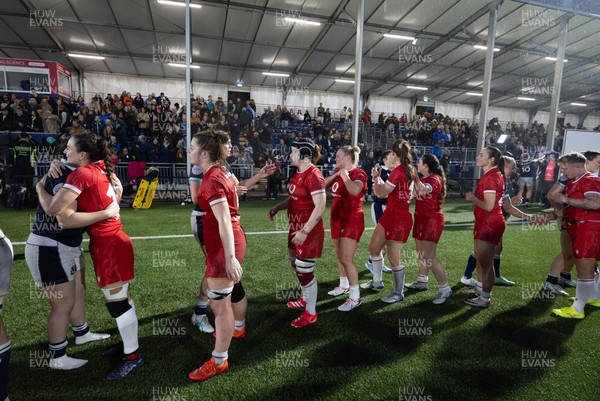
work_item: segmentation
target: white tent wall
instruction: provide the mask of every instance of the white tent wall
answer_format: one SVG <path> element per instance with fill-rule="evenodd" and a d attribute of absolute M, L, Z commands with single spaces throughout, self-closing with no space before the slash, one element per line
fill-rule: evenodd
<path fill-rule="evenodd" d="M 584 121 L 584 127 L 588 130 L 592 130 L 596 127 L 600 125 L 600 116 L 592 115 L 588 115 Z"/>
<path fill-rule="evenodd" d="M 383 112 L 389 115 L 395 113 L 399 118 L 404 113 L 410 116 L 414 111 L 411 106 L 411 100 L 409 99 L 380 96 L 371 95 L 368 102 L 368 106 L 372 113 L 372 120 L 377 121 L 379 113 Z"/>
<path fill-rule="evenodd" d="M 565 126 L 568 122 L 572 127 L 576 127 L 577 126 L 579 121 L 579 117 L 575 114 L 565 114 L 564 117 L 565 118 L 564 122 Z"/>
<path fill-rule="evenodd" d="M 472 105 L 456 103 L 435 102 L 435 112 L 443 114 L 445 116 L 447 115 L 453 118 L 472 121 L 474 109 Z"/>
<path fill-rule="evenodd" d="M 145 99 L 151 93 L 159 94 L 162 92 L 174 102 L 181 102 L 185 97 L 185 80 L 130 76 L 114 74 L 84 73 L 85 97 L 87 101 L 94 93 L 98 92 L 104 95 L 110 93 L 119 95 L 125 90 L 131 92 L 133 96 L 139 91 Z M 215 101 L 219 96 L 227 100 L 228 85 L 199 82 L 194 82 L 192 88 L 192 94 L 202 96 L 206 98 L 211 94 Z"/>
<path fill-rule="evenodd" d="M 532 121 L 537 121 L 538 123 L 542 123 L 546 126 L 549 122 L 549 112 L 545 111 L 538 111 L 535 115 Z"/>
<path fill-rule="evenodd" d="M 497 117 L 503 128 L 507 124 L 505 123 L 513 121 L 517 123 L 523 123 L 527 124 L 529 119 L 529 111 L 526 109 L 520 109 L 510 108 L 496 107 L 490 106 L 488 110 L 488 121 L 495 117 Z"/>
<path fill-rule="evenodd" d="M 272 109 L 278 105 L 282 105 L 282 93 L 280 88 L 270 87 L 266 87 L 252 86 L 250 89 L 250 95 L 257 105 L 257 113 L 262 114 L 265 106 L 271 106 Z"/>
<path fill-rule="evenodd" d="M 287 106 L 295 109 L 300 108 L 303 110 L 308 110 L 311 115 L 314 113 L 315 108 L 319 106 L 319 103 L 323 103 L 323 107 L 328 108 L 332 111 L 334 110 L 343 109 L 344 106 L 352 108 L 353 102 L 353 96 L 334 92 L 314 91 L 307 89 L 305 93 L 298 93 L 288 94 L 286 101 Z"/>

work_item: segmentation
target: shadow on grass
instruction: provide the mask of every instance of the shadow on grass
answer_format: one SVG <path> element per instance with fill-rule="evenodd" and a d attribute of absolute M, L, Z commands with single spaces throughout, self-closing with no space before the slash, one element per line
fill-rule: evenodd
<path fill-rule="evenodd" d="M 434 359 L 437 361 L 433 370 L 419 380 L 426 392 L 436 399 L 474 399 L 503 400 L 513 394 L 517 388 L 524 388 L 541 379 L 567 355 L 564 345 L 575 330 L 577 322 L 572 320 L 559 319 L 538 325 L 531 323 L 541 315 L 550 313 L 553 303 L 532 298 L 528 303 L 518 308 L 511 309 L 495 316 L 482 330 L 462 327 L 449 333 Z M 468 395 L 464 390 L 465 386 L 469 388 Z"/>
<path fill-rule="evenodd" d="M 335 280 L 320 283 L 319 321 L 303 329 L 293 329 L 289 323 L 302 312 L 289 309 L 271 293 L 250 296 L 248 315 L 248 338 L 233 341 L 230 348 L 230 372 L 203 383 L 191 382 L 186 375 L 209 358 L 214 345 L 212 336 L 198 331 L 189 321 L 193 305 L 173 311 L 140 318 L 140 346 L 147 364 L 120 382 L 106 382 L 104 374 L 118 362 L 118 357 L 104 358 L 100 356 L 101 350 L 120 341 L 116 328 L 108 331 L 114 335 L 110 340 L 69 348 L 70 356 L 88 359 L 89 363 L 81 369 L 67 372 L 31 367 L 31 347 L 14 347 L 11 368 L 11 393 L 14 399 L 41 400 L 53 399 L 52 388 L 59 394 L 68 385 L 71 399 L 114 399 L 145 400 L 152 399 L 154 389 L 175 389 L 187 395 L 188 399 L 221 397 L 226 399 L 267 400 L 343 398 L 350 396 L 348 386 L 363 378 L 366 372 L 403 368 L 402 362 L 442 335 L 441 347 L 430 347 L 434 354 L 427 359 L 428 374 L 415 380 L 437 399 L 465 399 L 464 385 L 468 385 L 475 399 L 503 399 L 514 389 L 516 379 L 522 387 L 546 374 L 542 369 L 524 369 L 521 365 L 523 350 L 547 350 L 551 358 L 560 359 L 564 354 L 563 344 L 573 332 L 575 325 L 572 321 L 555 321 L 531 327 L 531 322 L 552 307 L 552 303 L 532 300 L 524 306 L 498 314 L 482 329 L 465 327 L 472 318 L 489 311 L 469 307 L 463 304 L 463 296 L 456 294 L 443 305 L 433 305 L 430 299 L 411 303 L 410 299 L 391 305 L 380 302 L 381 293 L 363 293 L 364 304 L 347 314 L 337 310 L 344 297 L 332 298 L 324 294 L 330 285 L 336 286 Z M 389 378 L 382 377 L 388 388 L 364 383 L 365 393 L 355 394 L 354 399 L 397 399 L 398 385 Z M 400 335 L 401 319 L 424 319 L 433 334 L 421 336 Z M 179 329 L 175 332 L 155 331 L 156 323 L 162 319 L 171 319 L 168 327 Z"/>

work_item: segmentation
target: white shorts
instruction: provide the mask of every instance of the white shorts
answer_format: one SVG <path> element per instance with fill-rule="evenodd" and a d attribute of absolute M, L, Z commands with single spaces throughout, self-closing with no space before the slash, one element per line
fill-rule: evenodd
<path fill-rule="evenodd" d="M 377 225 L 379 220 L 383 214 L 386 208 L 386 204 L 380 204 L 374 201 L 371 205 L 371 217 L 374 224 L 375 225 Z"/>
<path fill-rule="evenodd" d="M 49 238 L 30 233 L 25 248 L 25 258 L 35 284 L 39 287 L 66 283 L 75 279 L 75 273 L 80 270 L 84 269 L 85 265 L 83 251 L 80 247 L 73 247 L 67 246 Z"/>
<path fill-rule="evenodd" d="M 533 177 L 519 177 L 518 181 L 518 185 L 520 186 L 523 185 L 529 187 L 533 187 Z"/>
<path fill-rule="evenodd" d="M 14 253 L 13 248 L 11 242 L 4 234 L 0 229 L 0 297 L 3 297 L 9 293 L 13 262 Z"/>

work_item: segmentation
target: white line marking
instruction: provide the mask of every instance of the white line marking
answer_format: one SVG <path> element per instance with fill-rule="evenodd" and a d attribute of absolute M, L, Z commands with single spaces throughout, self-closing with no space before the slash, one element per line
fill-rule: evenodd
<path fill-rule="evenodd" d="M 143 236 L 129 237 L 133 240 L 146 240 L 159 239 L 182 238 L 188 238 L 194 236 L 191 234 L 184 234 L 180 235 L 170 235 L 148 236 Z M 244 233 L 248 236 L 253 235 L 266 235 L 287 234 L 289 231 L 266 231 L 262 232 L 248 232 Z M 473 227 L 474 223 L 453 223 L 449 224 L 445 224 L 444 228 L 461 227 Z M 505 224 L 510 225 L 522 224 L 522 222 L 515 221 L 510 221 Z M 12 245 L 25 245 L 27 242 L 13 242 Z M 367 227 L 364 231 L 370 231 L 374 230 L 374 227 Z M 84 239 L 83 242 L 89 242 L 89 239 Z M 330 232 L 330 229 L 325 229 L 326 232 Z"/>

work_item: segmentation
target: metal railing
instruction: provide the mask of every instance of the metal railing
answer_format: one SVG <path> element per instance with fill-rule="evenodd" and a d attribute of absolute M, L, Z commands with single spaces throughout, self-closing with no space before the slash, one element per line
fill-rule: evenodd
<path fill-rule="evenodd" d="M 153 167 L 159 169 L 158 186 L 156 191 L 183 191 L 187 192 L 189 180 L 189 174 L 186 163 L 153 163 L 147 162 L 144 168 Z M 115 167 L 115 173 L 124 186 L 129 185 L 136 186 L 144 176 L 132 173 L 130 163 L 118 163 Z M 251 177 L 253 173 L 254 164 L 232 164 L 230 167 L 232 172 L 241 180 Z M 50 161 L 44 160 L 35 163 L 35 178 L 36 180 L 46 174 L 50 166 Z"/>

